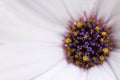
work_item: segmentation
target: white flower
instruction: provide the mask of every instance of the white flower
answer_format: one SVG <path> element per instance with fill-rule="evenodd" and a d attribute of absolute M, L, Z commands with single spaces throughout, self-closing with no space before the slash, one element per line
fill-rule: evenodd
<path fill-rule="evenodd" d="M 119 49 L 115 49 L 117 50 L 111 52 L 111 56 L 108 59 L 108 61 L 99 66 L 96 66 L 88 70 L 85 70 L 76 66 L 72 64 L 68 64 L 65 57 L 65 53 L 63 52 L 63 48 L 61 47 L 64 33 L 65 32 L 67 27 L 68 27 L 69 20 L 73 19 L 77 20 L 81 15 L 82 17 L 84 10 L 89 16 L 91 13 L 93 9 L 93 14 L 97 13 L 97 17 L 103 17 L 105 21 L 108 21 L 108 25 L 110 24 L 114 24 L 114 30 L 115 35 L 114 36 L 115 40 L 117 40 L 117 44 L 119 45 L 119 23 L 120 19 L 119 10 L 120 6 L 119 5 L 120 1 L 118 0 L 98 0 L 97 3 L 94 3 L 94 0 L 3 0 L 0 4 L 1 4 L 0 9 L 0 44 L 1 42 L 0 49 L 0 80 L 120 80 L 120 58 Z"/>

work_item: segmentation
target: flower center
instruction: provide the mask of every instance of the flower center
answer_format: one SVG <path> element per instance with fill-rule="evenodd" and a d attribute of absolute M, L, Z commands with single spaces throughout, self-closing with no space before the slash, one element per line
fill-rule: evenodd
<path fill-rule="evenodd" d="M 79 21 L 74 21 L 70 23 L 67 34 L 65 35 L 64 42 L 64 48 L 67 60 L 69 61 L 67 62 L 71 62 L 78 66 L 83 68 L 86 69 L 90 68 L 96 65 L 102 64 L 103 62 L 107 60 L 107 57 L 109 57 L 111 49 L 112 51 L 113 49 L 114 42 L 111 36 L 112 30 L 111 32 L 111 27 L 106 26 L 101 19 L 96 20 L 95 18 L 90 18 L 92 17 L 89 18 L 85 20 L 84 21 L 82 17 Z"/>

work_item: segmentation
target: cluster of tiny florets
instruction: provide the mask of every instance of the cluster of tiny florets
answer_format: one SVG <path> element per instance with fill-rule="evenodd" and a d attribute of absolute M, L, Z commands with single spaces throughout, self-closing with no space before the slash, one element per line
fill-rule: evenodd
<path fill-rule="evenodd" d="M 102 61 L 106 61 L 107 57 L 109 56 L 110 52 L 113 48 L 113 41 L 111 35 L 111 27 L 106 26 L 101 19 L 96 20 L 95 18 L 91 17 L 89 18 L 85 20 L 84 21 L 82 17 L 80 20 L 71 22 L 69 26 L 68 31 L 65 36 L 64 43 L 64 49 L 68 62 L 71 62 L 80 67 L 87 69 L 93 66 L 98 65 L 102 63 L 104 62 Z"/>

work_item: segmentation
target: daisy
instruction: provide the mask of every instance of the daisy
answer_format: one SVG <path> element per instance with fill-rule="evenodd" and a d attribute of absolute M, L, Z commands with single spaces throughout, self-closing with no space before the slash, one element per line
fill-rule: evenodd
<path fill-rule="evenodd" d="M 12 1 L 7 0 L 3 0 L 0 4 L 1 4 L 0 11 L 0 29 L 1 34 L 0 39 L 1 43 L 0 50 L 0 80 L 118 80 L 120 79 L 119 66 L 120 68 L 119 61 L 120 56 L 119 51 L 119 36 L 119 5 L 120 1 L 116 0 L 109 0 L 109 2 L 105 0 L 98 0 L 94 2 L 94 0 L 54 0 L 10 0 Z"/>

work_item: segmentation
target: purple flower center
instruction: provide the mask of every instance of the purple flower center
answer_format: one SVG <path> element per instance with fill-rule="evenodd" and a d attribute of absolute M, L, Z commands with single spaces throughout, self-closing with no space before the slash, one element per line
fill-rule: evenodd
<path fill-rule="evenodd" d="M 71 62 L 78 66 L 83 68 L 86 69 L 90 68 L 96 65 L 102 64 L 103 62 L 107 60 L 107 57 L 109 57 L 111 49 L 112 50 L 113 50 L 114 42 L 111 35 L 112 31 L 111 32 L 111 27 L 106 26 L 101 19 L 97 20 L 94 18 L 88 18 L 87 20 L 83 20 L 83 18 L 82 17 L 79 21 L 73 22 L 70 23 L 67 34 L 66 35 L 64 41 L 64 48 L 67 60 L 69 61 L 67 62 Z"/>

